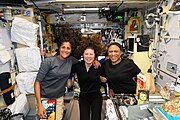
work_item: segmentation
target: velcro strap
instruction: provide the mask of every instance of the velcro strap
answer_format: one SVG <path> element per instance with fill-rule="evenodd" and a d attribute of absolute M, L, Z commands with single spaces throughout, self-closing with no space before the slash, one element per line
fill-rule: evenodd
<path fill-rule="evenodd" d="M 6 89 L 0 92 L 0 96 L 8 92 L 13 89 L 14 89 L 14 88 L 16 84 L 15 82 L 13 85 Z"/>

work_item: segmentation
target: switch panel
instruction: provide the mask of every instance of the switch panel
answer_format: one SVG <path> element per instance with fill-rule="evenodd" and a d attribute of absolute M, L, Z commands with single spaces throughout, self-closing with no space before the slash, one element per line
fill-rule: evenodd
<path fill-rule="evenodd" d="M 167 62 L 167 68 L 166 69 L 171 72 L 175 74 L 176 74 L 177 70 L 177 65 L 173 63 L 169 62 Z"/>

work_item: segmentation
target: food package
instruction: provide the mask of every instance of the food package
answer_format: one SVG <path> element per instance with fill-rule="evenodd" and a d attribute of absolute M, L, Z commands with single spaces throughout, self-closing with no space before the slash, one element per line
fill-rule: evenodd
<path fill-rule="evenodd" d="M 162 113 L 163 114 L 167 117 L 168 120 L 180 120 L 180 97 L 176 97 L 176 98 L 169 101 L 161 105 L 161 109 L 160 107 L 159 109 Z"/>

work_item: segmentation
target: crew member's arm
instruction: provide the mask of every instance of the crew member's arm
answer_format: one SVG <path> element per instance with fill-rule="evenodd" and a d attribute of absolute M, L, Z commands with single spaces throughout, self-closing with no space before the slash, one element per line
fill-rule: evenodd
<path fill-rule="evenodd" d="M 46 118 L 46 111 L 42 105 L 41 101 L 40 88 L 41 90 L 40 85 L 40 83 L 36 81 L 34 84 L 35 95 L 37 103 L 38 113 L 39 118 Z"/>
<path fill-rule="evenodd" d="M 71 73 L 67 81 L 66 87 L 69 88 L 71 88 L 73 84 L 74 80 L 74 73 L 73 75 L 72 71 L 71 69 Z"/>
<path fill-rule="evenodd" d="M 39 118 L 46 118 L 46 111 L 42 105 L 41 100 L 41 88 L 42 90 L 41 86 L 42 88 L 41 83 L 44 79 L 45 81 L 46 76 L 51 68 L 51 58 L 47 58 L 42 62 L 40 67 L 35 81 L 34 86 L 35 95 L 37 103 L 38 114 Z"/>

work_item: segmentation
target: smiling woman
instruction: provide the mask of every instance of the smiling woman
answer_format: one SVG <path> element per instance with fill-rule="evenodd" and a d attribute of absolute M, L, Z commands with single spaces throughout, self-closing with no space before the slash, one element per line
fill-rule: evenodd
<path fill-rule="evenodd" d="M 113 65 L 117 64 L 121 61 L 122 51 L 121 52 L 122 49 L 120 45 L 119 44 L 116 44 L 109 46 L 108 50 L 108 54 L 109 58 L 111 61 Z"/>
<path fill-rule="evenodd" d="M 108 55 L 109 59 L 105 61 L 105 62 L 103 66 L 105 72 L 105 76 L 108 81 L 109 87 L 109 94 L 110 96 L 114 96 L 114 94 L 119 94 L 123 93 L 128 94 L 135 94 L 136 92 L 136 83 L 133 79 L 133 77 L 136 77 L 140 72 L 141 71 L 135 63 L 131 60 L 127 58 L 122 58 L 122 54 L 123 54 L 121 45 L 115 41 L 108 46 Z"/>
<path fill-rule="evenodd" d="M 55 99 L 56 101 L 56 107 L 55 111 L 56 115 L 56 120 L 61 120 L 63 115 L 63 111 L 64 105 L 63 97 L 65 93 L 65 89 L 68 79 L 70 75 L 72 64 L 77 60 L 71 56 L 70 56 L 72 49 L 72 44 L 70 40 L 68 39 L 64 39 L 60 41 L 59 48 L 59 54 L 57 55 L 46 58 L 41 64 L 40 68 L 38 72 L 34 86 L 36 99 L 37 101 L 37 105 L 39 118 L 46 118 L 48 117 L 46 113 L 47 112 L 43 106 L 41 102 L 42 99 L 48 99 L 50 100 Z"/>
<path fill-rule="evenodd" d="M 95 67 L 94 69 L 93 63 L 95 59 L 96 53 L 97 53 L 92 44 L 86 47 L 83 52 L 83 61 L 76 63 L 78 64 L 73 65 L 72 72 L 77 74 L 78 81 L 80 88 L 79 102 L 80 110 L 80 120 L 101 120 L 101 116 L 102 100 L 102 96 L 100 90 L 101 83 L 100 78 L 101 73 L 102 75 L 102 70 L 100 67 L 96 69 Z"/>
<path fill-rule="evenodd" d="M 93 48 L 91 47 L 87 47 L 84 51 L 83 56 L 85 63 L 85 65 L 88 72 L 89 70 L 89 69 L 93 63 L 95 59 L 95 52 Z"/>
<path fill-rule="evenodd" d="M 66 58 L 70 56 L 72 48 L 71 49 L 71 44 L 68 42 L 63 42 L 59 49 L 59 54 L 60 52 L 59 56 L 61 60 L 65 60 Z"/>

